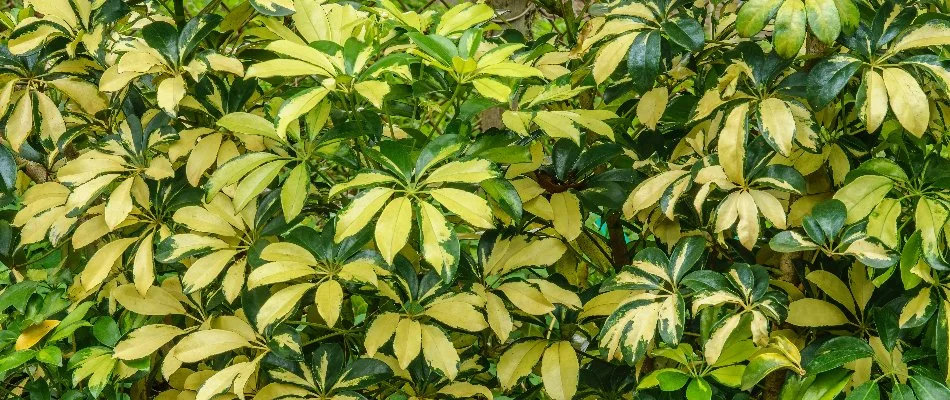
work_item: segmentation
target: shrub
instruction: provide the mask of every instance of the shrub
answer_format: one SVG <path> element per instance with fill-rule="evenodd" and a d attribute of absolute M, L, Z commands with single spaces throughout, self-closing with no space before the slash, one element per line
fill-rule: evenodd
<path fill-rule="evenodd" d="M 948 145 L 950 4 L 937 1 L 858 0 L 638 1 L 591 3 L 538 0 L 519 15 L 472 2 L 413 11 L 398 3 L 291 0 L 209 1 L 29 0 L 3 9 L 0 54 L 0 310 L 0 390 L 6 398 L 56 399 L 432 399 L 436 398 L 643 399 L 948 399 L 950 291 L 947 254 L 950 211 L 950 154 Z M 519 18 L 528 29 L 506 29 Z"/>

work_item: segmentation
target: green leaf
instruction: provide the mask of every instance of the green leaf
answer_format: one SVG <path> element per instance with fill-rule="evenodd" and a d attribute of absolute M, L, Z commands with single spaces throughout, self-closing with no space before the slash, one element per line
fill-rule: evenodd
<path fill-rule="evenodd" d="M 756 356 L 751 359 L 743 375 L 741 389 L 748 390 L 755 386 L 760 381 L 768 375 L 781 369 L 794 367 L 794 365 L 788 358 L 781 354 L 772 352 L 773 353 L 764 353 Z"/>
<path fill-rule="evenodd" d="M 851 393 L 846 398 L 846 400 L 880 400 L 880 388 L 876 381 L 869 381 L 853 389 Z"/>
<path fill-rule="evenodd" d="M 686 398 L 689 400 L 711 400 L 713 392 L 708 382 L 701 378 L 697 378 L 692 380 L 691 380 L 686 390 Z"/>
<path fill-rule="evenodd" d="M 644 33 L 639 34 L 630 48 L 627 59 L 628 71 L 631 78 L 634 90 L 643 93 L 653 87 L 656 78 L 660 71 L 661 49 L 661 38 L 659 32 L 655 31 L 649 31 Z"/>
<path fill-rule="evenodd" d="M 910 385 L 916 395 L 918 400 L 941 400 L 950 399 L 950 391 L 945 384 L 921 375 L 911 375 L 908 379 Z"/>
<path fill-rule="evenodd" d="M 844 226 L 847 215 L 847 210 L 844 204 L 840 200 L 831 199 L 814 206 L 811 214 L 803 218 L 803 226 L 811 239 L 819 243 L 835 240 Z"/>
<path fill-rule="evenodd" d="M 687 50 L 694 51 L 698 51 L 702 49 L 705 42 L 704 30 L 698 22 L 689 18 L 680 18 L 675 20 L 663 23 L 663 27 L 664 31 L 672 41 Z"/>
<path fill-rule="evenodd" d="M 179 62 L 179 48 L 178 44 L 179 32 L 172 24 L 164 21 L 157 21 L 143 27 L 141 32 L 144 39 L 148 45 L 158 51 L 172 66 L 177 66 Z"/>
<path fill-rule="evenodd" d="M 842 54 L 831 57 L 816 64 L 809 74 L 807 84 L 807 96 L 810 103 L 817 109 L 822 109 L 835 99 L 853 76 L 863 64 L 862 60 L 850 55 Z"/>
<path fill-rule="evenodd" d="M 458 48 L 448 39 L 443 36 L 432 34 L 426 35 L 416 32 L 409 32 L 405 34 L 424 52 L 437 60 L 447 67 L 451 67 L 453 57 L 459 57 Z"/>
<path fill-rule="evenodd" d="M 13 152 L 4 145 L 0 145 L 0 191 L 11 191 L 15 186 L 18 168 Z"/>
<path fill-rule="evenodd" d="M 804 399 L 827 400 L 834 400 L 844 389 L 849 382 L 853 371 L 841 369 L 827 372 L 819 374 L 815 379 L 802 394 Z"/>
<path fill-rule="evenodd" d="M 815 243 L 810 241 L 798 232 L 792 231 L 784 231 L 777 234 L 770 239 L 769 246 L 772 250 L 785 253 L 812 250 L 817 249 L 818 245 Z"/>
<path fill-rule="evenodd" d="M 29 349 L 14 352 L 0 359 L 0 373 L 3 373 L 19 366 L 34 358 L 36 351 Z"/>
<path fill-rule="evenodd" d="M 873 355 L 873 350 L 866 341 L 855 337 L 842 336 L 833 338 L 827 341 L 820 346 L 815 354 L 813 359 L 805 366 L 806 370 L 809 374 L 817 374 L 837 368 L 849 362 L 863 358 L 870 357 Z"/>
<path fill-rule="evenodd" d="M 523 212 L 522 204 L 522 200 L 514 186 L 507 180 L 503 178 L 492 178 L 481 182 L 480 185 L 485 191 L 499 206 L 506 213 L 513 219 L 516 224 L 521 220 Z"/>

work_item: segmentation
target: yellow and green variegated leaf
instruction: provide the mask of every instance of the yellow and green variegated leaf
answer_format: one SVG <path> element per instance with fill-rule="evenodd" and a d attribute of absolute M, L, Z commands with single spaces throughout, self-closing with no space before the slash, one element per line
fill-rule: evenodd
<path fill-rule="evenodd" d="M 950 44 L 950 22 L 940 18 L 931 19 L 904 35 L 892 46 L 891 51 L 897 52 L 915 48 L 934 46 L 940 46 Z"/>
<path fill-rule="evenodd" d="M 454 380 L 458 373 L 459 356 L 453 344 L 442 330 L 435 326 L 426 324 L 421 326 L 421 344 L 424 358 L 428 364 L 441 371 L 451 380 Z"/>
<path fill-rule="evenodd" d="M 379 211 L 389 200 L 395 192 L 394 190 L 389 188 L 378 187 L 365 192 L 350 203 L 339 216 L 335 232 L 334 241 L 338 243 L 362 230 Z"/>
<path fill-rule="evenodd" d="M 307 292 L 315 286 L 311 283 L 302 283 L 287 287 L 278 291 L 268 298 L 260 308 L 256 318 L 256 325 L 258 329 L 262 331 L 268 326 L 287 316 L 300 302 L 300 301 Z"/>
<path fill-rule="evenodd" d="M 419 202 L 420 220 L 420 225 L 422 233 L 422 256 L 430 264 L 435 267 L 437 272 L 444 277 L 448 277 L 458 260 L 458 244 L 449 243 L 453 237 L 451 228 L 440 211 L 427 202 Z"/>
<path fill-rule="evenodd" d="M 636 362 L 645 354 L 646 350 L 653 341 L 655 336 L 661 305 L 652 299 L 635 299 L 619 306 L 605 321 L 600 333 L 601 341 L 601 346 L 606 352 L 607 359 L 621 358 L 630 363 Z"/>
<path fill-rule="evenodd" d="M 221 189 L 242 179 L 249 173 L 264 164 L 281 158 L 274 154 L 263 152 L 252 152 L 234 158 L 225 163 L 218 168 L 204 186 L 206 193 L 206 201 L 212 199 Z"/>
<path fill-rule="evenodd" d="M 861 220 L 868 216 L 879 203 L 881 202 L 894 186 L 894 182 L 890 179 L 886 177 L 875 175 L 864 175 L 857 178 L 853 181 L 835 192 L 833 198 L 842 202 L 848 211 L 846 223 L 851 224 Z"/>
<path fill-rule="evenodd" d="M 369 172 L 365 173 L 361 173 L 348 182 L 334 185 L 330 190 L 328 197 L 333 197 L 341 192 L 355 188 L 384 183 L 396 182 L 395 178 L 389 175 L 375 172 Z"/>
<path fill-rule="evenodd" d="M 763 133 L 773 147 L 780 153 L 787 156 L 791 154 L 795 130 L 795 120 L 785 101 L 773 97 L 765 100 L 760 103 L 758 109 L 758 116 L 763 129 Z"/>
<path fill-rule="evenodd" d="M 899 260 L 900 256 L 895 252 L 888 248 L 881 242 L 873 238 L 862 238 L 853 242 L 844 250 L 843 254 L 854 256 L 860 262 L 868 266 L 876 268 L 888 268 L 896 264 Z"/>
<path fill-rule="evenodd" d="M 905 304 L 898 318 L 898 323 L 901 328 L 908 328 L 918 326 L 927 321 L 937 307 L 938 303 L 931 295 L 931 289 L 928 287 L 923 287 L 920 291 Z"/>
<path fill-rule="evenodd" d="M 869 69 L 865 74 L 859 93 L 859 99 L 862 99 L 859 116 L 865 123 L 868 132 L 876 132 L 880 127 L 884 121 L 888 110 L 888 94 L 885 82 L 882 76 L 875 70 Z"/>
<path fill-rule="evenodd" d="M 291 123 L 295 122 L 299 118 L 317 106 L 326 96 L 329 92 L 327 88 L 317 87 L 303 91 L 286 100 L 281 106 L 277 114 L 276 122 L 277 126 L 277 135 L 282 138 L 286 138 L 286 132 Z"/>

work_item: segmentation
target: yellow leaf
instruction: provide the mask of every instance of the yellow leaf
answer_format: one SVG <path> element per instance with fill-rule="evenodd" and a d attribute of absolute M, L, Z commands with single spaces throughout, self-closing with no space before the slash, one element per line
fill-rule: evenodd
<path fill-rule="evenodd" d="M 388 83 L 381 81 L 371 81 L 366 81 L 360 82 L 354 85 L 354 89 L 362 96 L 368 100 L 377 108 L 382 108 L 384 96 L 390 92 L 390 87 Z"/>
<path fill-rule="evenodd" d="M 134 177 L 129 177 L 117 186 L 110 195 L 109 199 L 105 206 L 104 215 L 105 221 L 110 230 L 113 230 L 127 218 L 133 207 L 131 191 Z"/>
<path fill-rule="evenodd" d="M 151 325 L 146 325 L 131 332 L 128 337 L 117 344 L 114 351 L 114 357 L 121 360 L 136 360 L 147 356 L 153 353 L 176 337 L 184 333 L 185 331 L 172 325 L 156 324 Z"/>
<path fill-rule="evenodd" d="M 244 178 L 238 185 L 233 196 L 233 202 L 235 210 L 242 210 L 264 190 L 278 175 L 286 164 L 291 161 L 287 159 L 282 159 L 264 164 L 248 174 Z"/>
<path fill-rule="evenodd" d="M 555 230 L 568 241 L 573 241 L 581 234 L 583 226 L 583 222 L 579 199 L 573 194 L 569 192 L 552 193 L 550 201 L 554 214 L 553 226 Z"/>
<path fill-rule="evenodd" d="M 899 68 L 885 68 L 883 72 L 883 78 L 889 99 L 890 106 L 901 125 L 911 133 L 918 137 L 922 137 L 928 126 L 930 121 L 929 103 L 927 97 L 915 79 L 907 72 Z"/>
<path fill-rule="evenodd" d="M 579 367 L 578 359 L 569 341 L 560 341 L 550 346 L 544 351 L 541 363 L 541 375 L 545 390 L 550 397 L 555 400 L 568 400 L 572 399 L 577 390 Z"/>
<path fill-rule="evenodd" d="M 822 270 L 817 270 L 809 273 L 805 278 L 814 284 L 832 299 L 842 305 L 854 315 L 856 315 L 854 299 L 847 285 L 839 278 L 830 272 Z"/>
<path fill-rule="evenodd" d="M 244 347 L 249 347 L 250 343 L 244 337 L 239 334 L 229 330 L 217 329 L 209 329 L 195 332 L 181 339 L 174 347 L 171 352 L 179 361 L 186 363 L 190 363 L 197 362 L 218 354 Z"/>
<path fill-rule="evenodd" d="M 864 82 L 865 98 L 860 111 L 860 115 L 866 125 L 868 132 L 872 133 L 878 130 L 887 115 L 888 107 L 888 95 L 885 82 L 879 73 L 870 68 L 865 75 Z"/>
<path fill-rule="evenodd" d="M 175 75 L 161 81 L 158 86 L 156 94 L 159 107 L 167 113 L 173 116 L 177 115 L 177 111 L 178 105 L 184 97 L 186 92 L 185 83 L 181 75 Z"/>
<path fill-rule="evenodd" d="M 222 134 L 219 132 L 215 132 L 200 139 L 191 151 L 185 167 L 185 171 L 188 182 L 193 186 L 198 186 L 199 182 L 205 172 L 213 165 L 217 158 L 217 155 L 222 143 Z"/>
<path fill-rule="evenodd" d="M 477 311 L 473 305 L 463 301 L 451 300 L 437 302 L 426 308 L 424 314 L 442 323 L 457 329 L 466 330 L 472 332 L 480 331 L 488 327 L 488 325 L 481 313 Z"/>
<path fill-rule="evenodd" d="M 17 351 L 31 348 L 36 344 L 59 324 L 60 320 L 46 320 L 27 328 L 20 334 L 16 340 L 14 348 Z"/>
<path fill-rule="evenodd" d="M 254 64 L 250 66 L 245 74 L 246 78 L 266 78 L 279 76 L 284 77 L 315 75 L 327 76 L 327 71 L 322 68 L 308 62 L 298 60 L 284 59 L 275 59 Z"/>
<path fill-rule="evenodd" d="M 133 282 L 140 295 L 145 296 L 148 290 L 152 285 L 155 279 L 154 271 L 153 242 L 153 237 L 154 233 L 149 233 L 139 244 L 133 259 Z"/>
<path fill-rule="evenodd" d="M 402 318 L 396 326 L 393 344 L 393 349 L 401 369 L 406 369 L 409 365 L 418 355 L 421 350 L 421 326 L 419 322 L 408 318 Z"/>
<path fill-rule="evenodd" d="M 146 315 L 157 315 L 161 316 L 175 314 L 184 314 L 185 310 L 179 301 L 167 290 L 158 286 L 152 286 L 148 288 L 145 295 L 141 295 L 137 290 L 134 285 L 129 284 L 117 287 L 111 290 L 110 294 L 113 299 L 125 308 L 137 314 Z"/>
<path fill-rule="evenodd" d="M 344 295 L 342 287 L 336 280 L 330 279 L 321 284 L 318 287 L 315 294 L 315 299 L 318 312 L 328 326 L 333 327 L 338 319 Z"/>
<path fill-rule="evenodd" d="M 451 188 L 441 188 L 430 191 L 430 195 L 444 207 L 475 227 L 490 229 L 494 227 L 492 220 L 492 212 L 486 200 L 472 193 L 457 189 Z"/>
<path fill-rule="evenodd" d="M 395 255 L 406 245 L 412 225 L 413 216 L 412 203 L 408 197 L 399 197 L 390 202 L 383 210 L 376 224 L 375 231 L 375 242 L 382 256 L 387 263 L 392 264 Z"/>
<path fill-rule="evenodd" d="M 33 117 L 33 101 L 31 91 L 25 91 L 17 102 L 12 113 L 8 118 L 5 128 L 6 137 L 12 149 L 18 151 L 27 138 L 33 127 L 34 122 Z"/>
<path fill-rule="evenodd" d="M 511 88 L 508 86 L 496 80 L 488 78 L 474 79 L 472 83 L 478 93 L 487 98 L 503 103 L 508 103 L 511 93 Z"/>
<path fill-rule="evenodd" d="M 182 281 L 186 293 L 190 293 L 208 286 L 224 269 L 234 258 L 237 253 L 237 250 L 227 249 L 213 252 L 198 259 L 192 264 L 188 268 L 185 272 Z"/>
<path fill-rule="evenodd" d="M 668 88 L 664 87 L 658 87 L 644 94 L 641 98 L 637 105 L 636 111 L 638 120 L 652 130 L 655 130 L 658 122 L 664 113 L 666 109 L 669 98 Z"/>
<path fill-rule="evenodd" d="M 197 206 L 188 206 L 177 209 L 173 216 L 173 220 L 178 223 L 182 224 L 195 231 L 214 234 L 224 236 L 234 236 L 236 233 L 231 224 L 219 215 L 205 208 Z"/>
<path fill-rule="evenodd" d="M 80 281 L 85 290 L 90 290 L 98 287 L 107 278 L 113 267 L 121 258 L 126 249 L 136 241 L 136 238 L 123 238 L 110 242 L 99 249 L 89 260 L 80 275 Z"/>
<path fill-rule="evenodd" d="M 501 342 L 506 342 L 513 328 L 513 322 L 505 304 L 501 298 L 492 293 L 486 293 L 486 311 L 488 323 L 492 330 Z"/>
<path fill-rule="evenodd" d="M 741 244 L 748 249 L 752 249 L 759 238 L 760 226 L 758 216 L 758 209 L 754 199 L 748 191 L 738 192 L 736 207 L 738 214 L 738 223 L 735 228 Z"/>
<path fill-rule="evenodd" d="M 465 2 L 454 6 L 443 14 L 436 29 L 436 34 L 446 36 L 465 30 L 477 24 L 487 21 L 496 15 L 491 6 L 484 4 L 474 4 Z"/>
<path fill-rule="evenodd" d="M 436 169 L 429 174 L 423 182 L 423 184 L 432 184 L 449 182 L 468 183 L 479 183 L 487 179 L 493 178 L 496 174 L 491 168 L 491 164 L 488 160 L 480 159 L 465 161 L 454 161 L 446 164 Z"/>
<path fill-rule="evenodd" d="M 279 137 L 286 138 L 286 132 L 290 124 L 317 106 L 326 96 L 329 92 L 328 88 L 312 88 L 298 94 L 293 97 L 286 100 L 279 109 L 277 116 L 277 133 Z"/>
<path fill-rule="evenodd" d="M 815 327 L 843 325 L 849 323 L 848 319 L 837 306 L 822 300 L 809 298 L 805 298 L 793 302 L 789 304 L 789 312 L 786 322 L 795 326 Z"/>
<path fill-rule="evenodd" d="M 301 163 L 292 169 L 282 184 L 280 195 L 282 211 L 284 215 L 285 220 L 290 221 L 296 218 L 300 213 L 305 205 L 310 186 L 309 173 L 306 163 Z"/>

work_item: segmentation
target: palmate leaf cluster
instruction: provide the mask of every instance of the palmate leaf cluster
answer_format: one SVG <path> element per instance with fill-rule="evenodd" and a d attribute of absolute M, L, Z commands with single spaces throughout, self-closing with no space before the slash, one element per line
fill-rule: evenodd
<path fill-rule="evenodd" d="M 941 1 L 817 0 L 525 2 L 528 30 L 511 29 L 508 11 L 473 2 L 417 9 L 397 1 L 267 0 L 228 1 L 24 0 L 0 10 L 0 397 L 36 399 L 446 399 L 950 399 L 950 152 L 947 117 L 950 112 L 950 4 Z"/>

